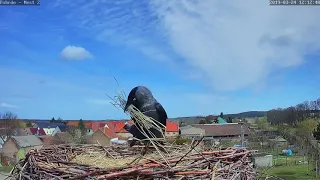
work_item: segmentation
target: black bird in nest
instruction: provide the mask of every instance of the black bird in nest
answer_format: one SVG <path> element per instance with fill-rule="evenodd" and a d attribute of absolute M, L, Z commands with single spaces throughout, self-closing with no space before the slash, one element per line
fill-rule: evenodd
<path fill-rule="evenodd" d="M 130 105 L 134 105 L 140 112 L 149 117 L 153 118 L 153 120 L 157 121 L 166 126 L 167 116 L 167 114 L 165 110 L 162 106 L 153 96 L 151 92 L 147 87 L 141 86 L 137 86 L 131 90 L 128 96 L 126 106 L 125 104 L 124 112 L 125 110 L 125 113 Z M 137 127 L 136 120 L 132 117 L 132 121 L 133 120 L 135 124 L 131 125 L 130 124 L 126 124 L 124 128 L 134 136 L 132 137 L 139 139 L 139 140 L 146 139 L 148 138 L 138 130 L 144 128 L 144 130 L 147 134 L 149 138 L 154 138 L 148 132 L 145 127 Z M 154 134 L 155 138 L 164 138 L 162 133 L 159 130 L 152 127 L 152 128 L 148 130 Z M 131 144 L 130 142 L 130 147 L 134 146 L 136 142 L 133 138 L 133 140 Z M 159 144 L 163 145 L 163 141 L 159 141 L 155 140 L 154 142 L 161 143 Z M 163 132 L 165 132 L 165 128 L 162 128 Z M 145 144 L 145 145 L 150 143 L 147 142 L 143 143 Z"/>

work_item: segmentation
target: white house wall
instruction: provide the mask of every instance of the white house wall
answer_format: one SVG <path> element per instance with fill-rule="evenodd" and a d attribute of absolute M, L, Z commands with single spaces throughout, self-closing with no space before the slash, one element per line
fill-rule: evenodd
<path fill-rule="evenodd" d="M 51 136 L 54 136 L 56 133 L 61 132 L 60 127 L 59 129 L 58 125 L 52 133 Z"/>
<path fill-rule="evenodd" d="M 43 128 L 47 136 L 48 135 L 52 135 L 52 134 L 56 128 Z"/>

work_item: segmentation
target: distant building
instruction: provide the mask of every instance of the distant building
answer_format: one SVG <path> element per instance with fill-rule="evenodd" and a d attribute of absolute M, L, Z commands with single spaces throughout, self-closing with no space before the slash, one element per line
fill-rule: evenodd
<path fill-rule="evenodd" d="M 273 165 L 273 155 L 262 153 L 258 153 L 260 154 L 254 154 L 253 158 L 254 160 L 254 165 L 258 168 L 263 168 L 272 167 Z"/>
<path fill-rule="evenodd" d="M 3 144 L 2 153 L 3 156 L 6 157 L 12 161 L 18 162 L 21 159 L 25 158 L 25 155 L 31 151 L 33 149 L 38 149 L 42 148 L 43 144 L 43 143 L 37 136 L 33 135 L 28 135 L 30 136 L 13 136 L 11 137 Z"/>
<path fill-rule="evenodd" d="M 241 134 L 241 125 L 237 123 L 228 123 L 224 124 L 198 124 L 192 125 L 192 126 L 206 130 L 205 131 L 205 135 L 203 136 L 212 137 L 215 139 L 226 139 L 239 138 Z M 244 136 L 248 136 L 249 132 L 248 126 L 245 123 L 243 126 Z"/>
<path fill-rule="evenodd" d="M 180 127 L 181 133 L 181 137 L 183 138 L 187 138 L 191 139 L 195 137 L 199 137 L 205 135 L 205 130 L 200 128 L 195 127 L 190 125 L 182 127 Z"/>
<path fill-rule="evenodd" d="M 280 136 L 278 136 L 273 139 L 269 139 L 269 140 L 273 145 L 274 147 L 281 148 L 287 148 L 288 144 L 289 145 L 287 140 Z"/>
<path fill-rule="evenodd" d="M 91 134 L 96 130 L 95 127 L 96 124 L 100 122 L 91 121 L 85 120 L 87 121 L 83 121 L 84 124 L 86 128 L 86 134 L 89 135 Z M 79 121 L 77 120 L 71 120 L 73 121 L 68 121 L 67 123 L 67 127 L 78 127 Z"/>
<path fill-rule="evenodd" d="M 29 128 L 31 133 L 33 134 L 31 135 L 42 136 L 46 135 L 45 130 L 42 128 Z"/>
<path fill-rule="evenodd" d="M 90 144 L 100 144 L 104 146 L 110 145 L 111 143 L 111 139 L 116 138 L 116 135 L 115 134 L 111 134 L 107 133 L 104 132 L 99 129 L 100 130 L 96 130 L 93 134 L 87 136 L 87 143 Z"/>
<path fill-rule="evenodd" d="M 68 144 L 72 143 L 72 136 L 67 132 L 56 132 L 54 136 L 50 135 L 40 136 L 39 137 L 43 143 L 44 146 L 56 145 L 63 144 Z"/>
<path fill-rule="evenodd" d="M 115 124 L 115 132 L 119 138 L 120 139 L 127 139 L 132 137 L 132 134 L 127 131 L 124 129 L 125 123 L 124 121 L 118 122 L 114 121 L 113 124 Z M 128 121 L 129 124 L 134 124 L 134 122 L 132 121 Z"/>
<path fill-rule="evenodd" d="M 51 134 L 51 136 L 55 136 L 58 132 L 62 132 L 59 127 L 58 125 L 53 131 Z"/>
<path fill-rule="evenodd" d="M 166 125 L 166 129 L 165 134 L 166 138 L 172 139 L 173 138 L 177 138 L 179 135 L 179 127 L 177 123 L 169 121 L 167 121 Z"/>
<path fill-rule="evenodd" d="M 36 122 L 33 127 L 36 128 L 43 128 L 46 134 L 46 135 L 50 135 L 55 131 L 57 126 L 58 126 L 60 130 L 66 130 L 67 128 L 65 124 L 66 123 L 58 122 Z"/>
<path fill-rule="evenodd" d="M 53 136 L 54 138 L 55 144 L 67 144 L 72 143 L 72 136 L 67 132 L 58 132 Z"/>

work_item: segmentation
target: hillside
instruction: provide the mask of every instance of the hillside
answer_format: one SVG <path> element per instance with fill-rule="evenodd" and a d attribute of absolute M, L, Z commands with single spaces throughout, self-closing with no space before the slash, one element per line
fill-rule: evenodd
<path fill-rule="evenodd" d="M 266 111 L 246 111 L 248 112 L 243 112 L 235 114 L 227 114 L 223 115 L 226 117 L 230 117 L 234 118 L 238 117 L 245 118 L 262 117 L 266 115 Z"/>

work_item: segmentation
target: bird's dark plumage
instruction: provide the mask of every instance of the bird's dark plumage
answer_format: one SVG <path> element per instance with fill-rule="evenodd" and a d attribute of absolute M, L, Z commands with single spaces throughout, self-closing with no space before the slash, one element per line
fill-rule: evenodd
<path fill-rule="evenodd" d="M 156 121 L 157 121 L 166 126 L 166 122 L 168 117 L 166 112 L 162 105 L 154 98 L 150 90 L 147 88 L 143 86 L 137 86 L 130 91 L 124 111 L 126 111 L 131 104 L 133 105 L 146 116 L 151 117 Z M 137 125 L 129 125 L 127 124 L 125 128 L 127 128 L 132 135 L 136 138 L 141 139 L 145 139 L 146 137 L 140 132 L 136 126 Z M 149 130 L 157 137 L 155 138 L 163 138 L 162 133 L 157 130 L 153 128 Z M 134 123 L 136 120 L 133 118 Z M 148 134 L 149 138 L 150 137 L 152 136 Z"/>

